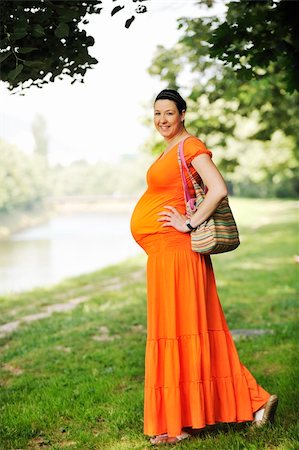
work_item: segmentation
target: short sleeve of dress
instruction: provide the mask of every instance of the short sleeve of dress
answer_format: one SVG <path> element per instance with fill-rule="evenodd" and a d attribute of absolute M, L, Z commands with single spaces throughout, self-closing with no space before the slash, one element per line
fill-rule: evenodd
<path fill-rule="evenodd" d="M 199 155 L 204 153 L 210 155 L 208 156 L 212 157 L 212 153 L 205 145 L 201 140 L 195 137 L 189 137 L 184 143 L 184 154 L 187 165 L 190 167 L 192 160 Z"/>

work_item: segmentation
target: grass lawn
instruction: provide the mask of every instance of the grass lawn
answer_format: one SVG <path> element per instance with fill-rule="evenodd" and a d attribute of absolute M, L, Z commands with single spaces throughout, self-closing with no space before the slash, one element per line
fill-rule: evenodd
<path fill-rule="evenodd" d="M 0 378 L 0 449 L 72 449 L 127 450 L 152 448 L 142 432 L 144 353 L 146 334 L 146 315 L 145 256 L 140 256 L 117 265 L 89 274 L 67 280 L 51 288 L 37 289 L 22 294 L 0 297 L 0 324 L 20 320 L 19 326 L 12 332 L 2 336 L 0 352 L 1 363 Z M 299 252 L 295 247 L 297 230 L 295 201 L 232 199 L 231 204 L 240 229 L 241 245 L 235 252 L 213 256 L 213 261 L 219 294 L 230 329 L 256 329 L 269 330 L 268 334 L 237 339 L 236 343 L 240 358 L 266 390 L 279 395 L 279 405 L 274 426 L 252 432 L 246 425 L 221 425 L 203 430 L 197 437 L 176 446 L 180 449 L 246 450 L 263 449 L 299 449 L 298 426 L 296 422 L 298 415 L 298 346 L 298 329 L 296 311 L 298 288 L 294 255 Z M 58 303 L 62 307 L 48 317 L 32 320 L 28 316 L 40 313 Z M 63 306 L 74 298 L 78 304 L 71 310 L 62 312 Z"/>

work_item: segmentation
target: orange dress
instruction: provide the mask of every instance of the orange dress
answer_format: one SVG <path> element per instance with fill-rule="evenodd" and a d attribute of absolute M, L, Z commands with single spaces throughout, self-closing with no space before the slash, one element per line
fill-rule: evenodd
<path fill-rule="evenodd" d="M 150 435 L 166 433 L 171 437 L 180 434 L 183 427 L 201 428 L 219 422 L 233 422 L 252 421 L 254 412 L 269 400 L 270 394 L 258 385 L 251 373 L 241 364 L 218 298 L 211 258 L 191 251 L 190 233 L 182 233 L 171 227 L 162 227 L 157 214 L 162 211 L 166 205 L 175 206 L 180 213 L 185 214 L 185 205 L 176 145 L 167 153 L 156 160 L 149 169 L 147 175 L 148 188 L 136 205 L 131 218 L 131 231 L 135 240 L 148 253 L 147 272 L 147 337 L 145 363 L 144 433 Z M 184 142 L 184 153 L 186 161 L 191 170 L 198 176 L 191 165 L 192 159 L 202 153 L 212 154 L 198 138 L 190 137 Z"/>

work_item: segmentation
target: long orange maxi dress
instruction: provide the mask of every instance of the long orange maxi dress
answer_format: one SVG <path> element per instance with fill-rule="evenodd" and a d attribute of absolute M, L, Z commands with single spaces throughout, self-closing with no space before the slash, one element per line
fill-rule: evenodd
<path fill-rule="evenodd" d="M 256 381 L 249 371 L 241 364 L 218 298 L 213 270 L 210 257 L 198 254 L 192 251 L 189 233 L 182 233 L 171 227 L 162 227 L 157 214 L 162 211 L 166 205 L 175 206 L 180 213 L 185 214 L 185 204 L 178 159 L 178 144 L 167 153 L 156 160 L 149 169 L 147 175 L 148 188 L 136 205 L 131 218 L 131 231 L 135 240 L 148 253 L 147 272 L 147 338 L 145 360 L 144 433 L 148 435 L 167 433 L 171 437 L 180 434 L 183 427 L 201 428 L 219 422 L 240 422 L 253 420 L 253 413 L 266 403 L 270 396 Z M 196 176 L 199 176 L 191 164 L 192 159 L 202 153 L 212 154 L 197 137 L 189 137 L 184 144 L 184 153 L 187 164 Z"/>

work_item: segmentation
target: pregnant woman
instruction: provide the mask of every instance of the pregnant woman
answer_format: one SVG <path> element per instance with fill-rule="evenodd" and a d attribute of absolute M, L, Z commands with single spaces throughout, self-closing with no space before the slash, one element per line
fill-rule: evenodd
<path fill-rule="evenodd" d="M 253 426 L 261 426 L 273 419 L 278 400 L 276 395 L 271 395 L 264 390 L 240 361 L 219 301 L 210 256 L 192 252 L 189 232 L 204 221 L 212 214 L 223 197 L 227 195 L 225 182 L 211 159 L 212 154 L 199 139 L 189 134 L 184 125 L 186 102 L 176 90 L 164 89 L 156 98 L 154 105 L 154 121 L 156 129 L 166 140 L 166 148 L 147 171 L 148 188 L 135 207 L 131 220 L 131 230 L 134 238 L 148 255 L 147 272 L 147 337 L 145 366 L 144 433 L 151 436 L 151 444 L 177 443 L 190 436 L 183 428 L 197 429 L 219 422 L 234 422 L 253 421 Z M 191 219 L 186 216 L 184 195 L 178 159 L 178 143 L 184 139 L 185 160 L 193 176 L 204 182 L 208 189 L 205 199 Z M 193 184 L 188 180 L 190 191 Z"/>

